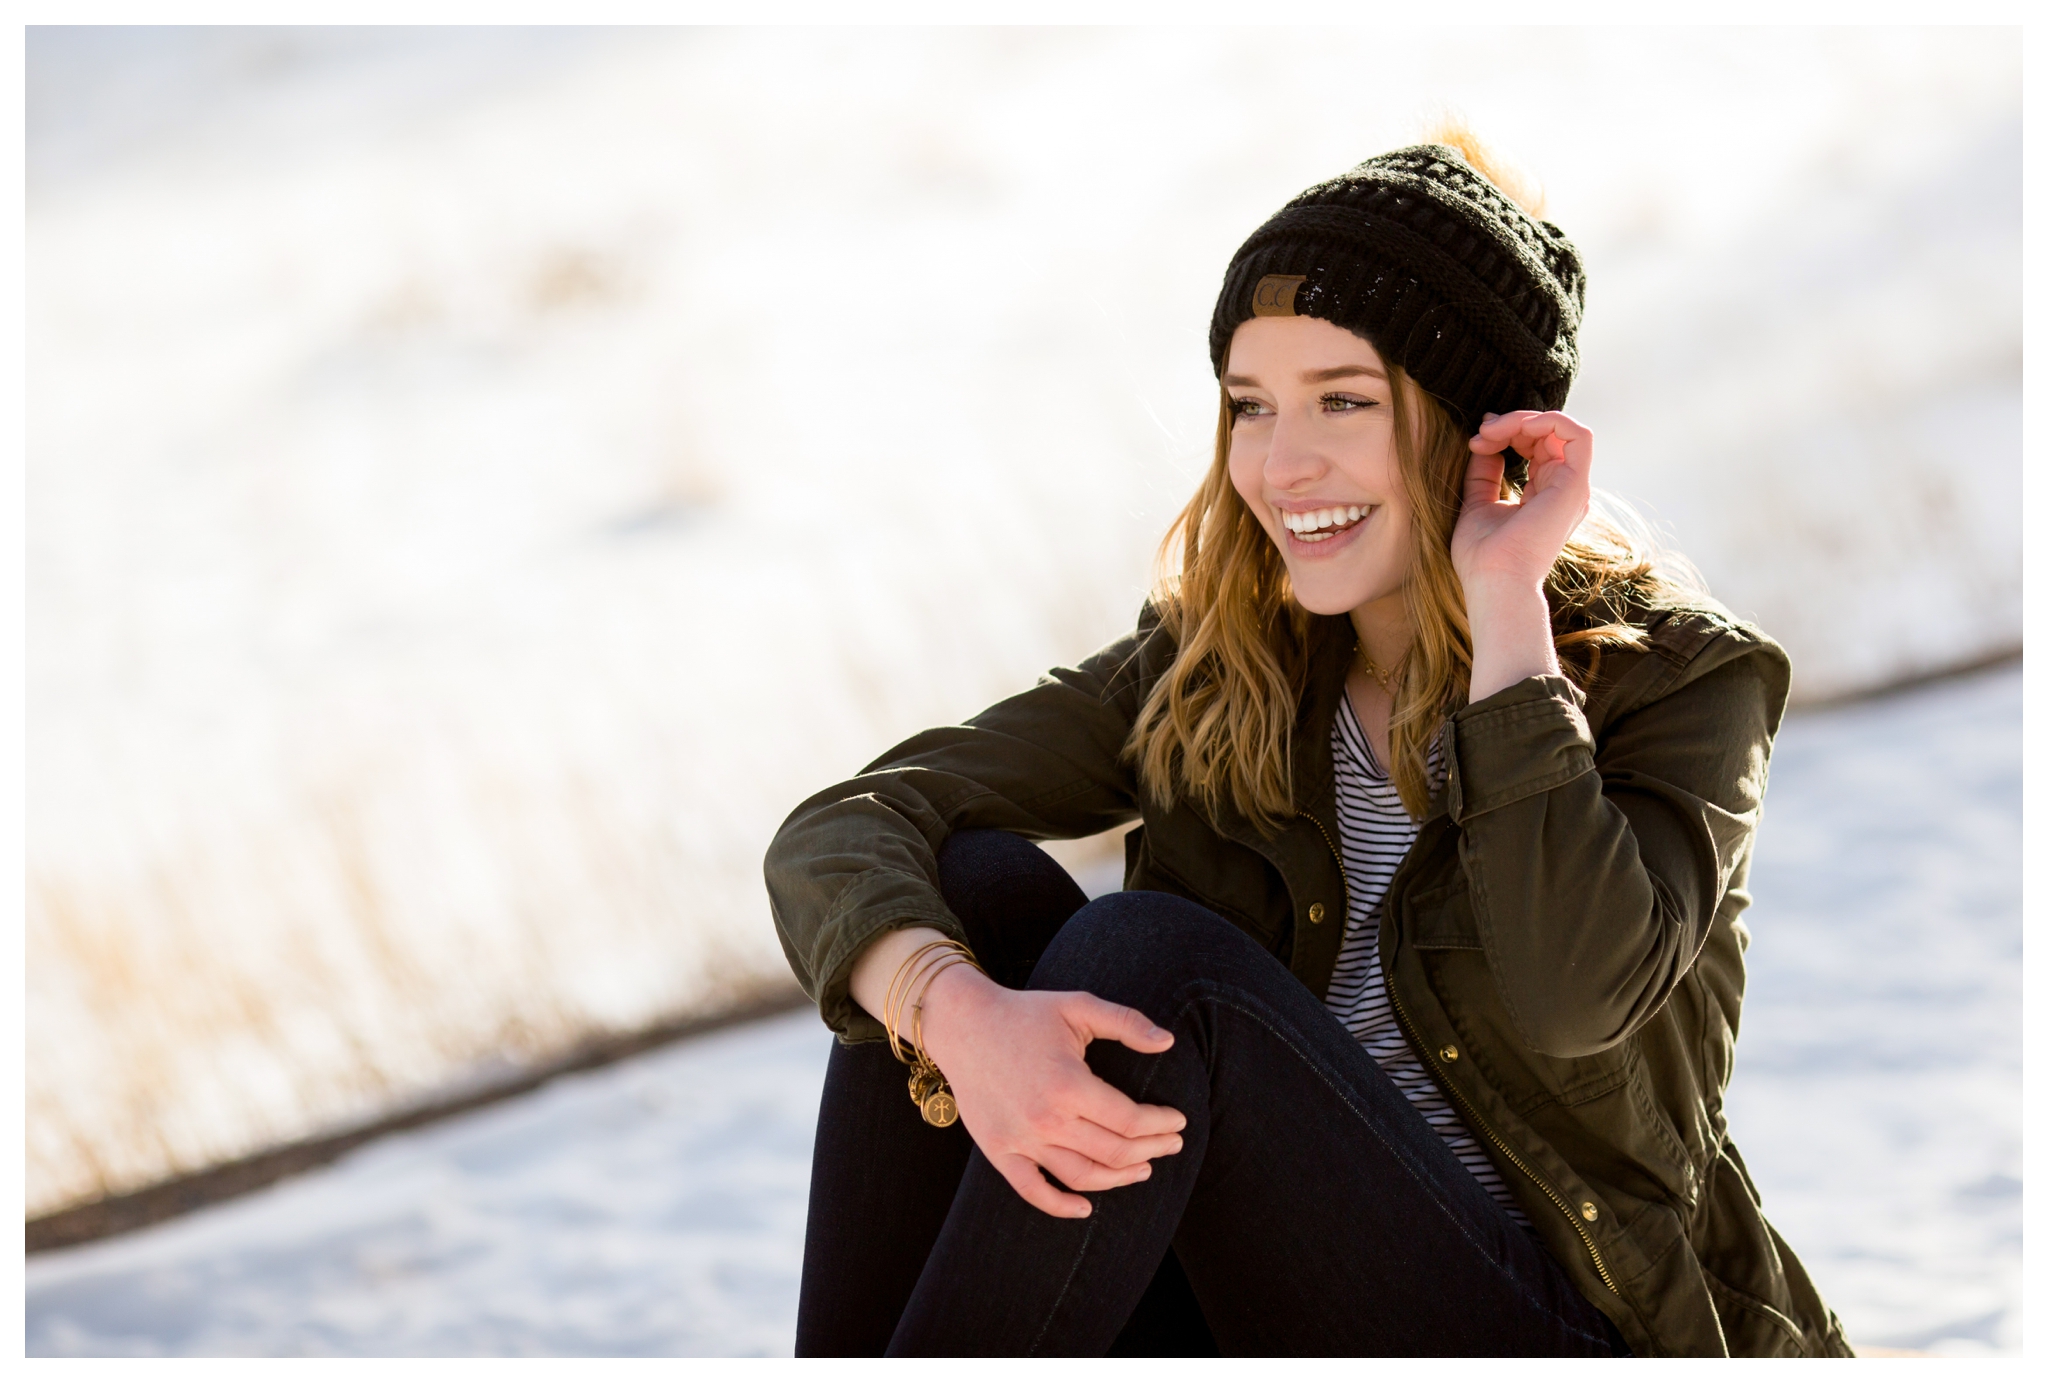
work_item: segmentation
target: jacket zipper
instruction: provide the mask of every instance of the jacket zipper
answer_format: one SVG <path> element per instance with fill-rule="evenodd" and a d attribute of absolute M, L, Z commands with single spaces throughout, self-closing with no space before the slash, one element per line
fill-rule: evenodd
<path fill-rule="evenodd" d="M 1445 1074 L 1434 1057 L 1420 1041 L 1382 957 L 1382 967 L 1386 988 L 1398 1023 L 1412 1048 L 1430 1070 L 1438 1085 L 1461 1109 L 1469 1126 L 1475 1128 L 1557 1207 L 1582 1241 L 1600 1280 L 1612 1294 L 1621 1295 L 1595 1242 L 1563 1196 L 1549 1185 L 1482 1117 Z M 1346 893 L 1347 920 L 1349 883 L 1342 856 L 1328 830 L 1316 816 L 1305 811 L 1297 813 L 1315 824 L 1335 858 Z"/>
<path fill-rule="evenodd" d="M 1349 888 L 1348 873 L 1345 867 L 1341 853 L 1329 831 L 1324 827 L 1322 822 L 1312 813 L 1302 811 L 1297 814 L 1311 821 L 1322 835 L 1337 864 L 1344 893 L 1345 910 L 1342 918 L 1348 921 Z"/>

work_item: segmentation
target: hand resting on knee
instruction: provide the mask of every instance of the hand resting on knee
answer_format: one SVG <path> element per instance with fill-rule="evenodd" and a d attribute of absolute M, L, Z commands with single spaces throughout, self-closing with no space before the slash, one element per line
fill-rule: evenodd
<path fill-rule="evenodd" d="M 955 965 L 938 974 L 923 995 L 923 1046 L 951 1084 L 962 1122 L 986 1158 L 1028 1204 L 1059 1218 L 1085 1218 L 1093 1207 L 1079 1192 L 1100 1192 L 1150 1177 L 1150 1159 L 1180 1152 L 1185 1116 L 1170 1107 L 1138 1104 L 1095 1075 L 1085 1062 L 1086 1047 L 1095 1039 L 1113 1040 L 1144 1054 L 1164 1052 L 1174 1037 L 1141 1013 L 1083 992 L 1018 991 L 1003 987 L 968 965 Z M 933 928 L 891 930 L 867 945 L 850 976 L 853 998 L 879 1019 L 893 975 L 921 945 L 944 937 Z M 1071 1191 L 1048 1182 L 1048 1172 Z"/>

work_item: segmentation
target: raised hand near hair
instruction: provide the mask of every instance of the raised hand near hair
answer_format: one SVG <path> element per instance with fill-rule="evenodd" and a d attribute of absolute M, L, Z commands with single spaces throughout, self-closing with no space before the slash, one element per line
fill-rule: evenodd
<path fill-rule="evenodd" d="M 1469 445 L 1473 454 L 1466 475 L 1463 507 L 1451 541 L 1452 564 L 1467 587 L 1496 580 L 1522 587 L 1540 587 L 1569 537 L 1589 511 L 1593 435 L 1589 429 L 1563 413 L 1523 411 L 1487 416 Z M 1529 478 L 1519 497 L 1499 497 L 1508 450 L 1529 458 Z"/>
<path fill-rule="evenodd" d="M 1520 411 L 1487 416 L 1472 440 L 1461 513 L 1451 540 L 1451 560 L 1464 588 L 1474 647 L 1470 697 L 1474 702 L 1527 677 L 1559 673 L 1542 585 L 1566 542 L 1589 511 L 1593 436 L 1588 428 L 1561 412 Z M 1519 497 L 1499 497 L 1507 450 L 1529 457 L 1530 476 Z"/>
<path fill-rule="evenodd" d="M 1078 1219 L 1092 1212 L 1083 1192 L 1102 1191 L 1149 1178 L 1150 1159 L 1180 1152 L 1186 1117 L 1171 1108 L 1138 1104 L 1092 1073 L 1085 1061 L 1086 1046 L 1096 1039 L 1114 1040 L 1145 1054 L 1170 1049 L 1174 1037 L 1137 1011 L 1084 993 L 1005 989 L 970 966 L 956 964 L 940 973 L 923 993 L 923 1046 L 950 1083 L 962 1122 L 984 1155 L 1025 1201 L 1050 1215 Z M 897 965 L 918 946 L 941 937 L 933 928 L 911 928 L 885 934 L 864 951 L 852 975 L 854 998 L 876 1014 Z M 1063 1191 L 1045 1178 L 1047 1172 L 1070 1190 Z"/>

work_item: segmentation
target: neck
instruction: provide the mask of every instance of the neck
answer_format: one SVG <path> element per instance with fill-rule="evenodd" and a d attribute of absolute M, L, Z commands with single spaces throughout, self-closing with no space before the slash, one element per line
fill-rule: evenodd
<path fill-rule="evenodd" d="M 1382 670 L 1391 671 L 1405 655 L 1413 636 L 1402 592 L 1398 592 L 1358 607 L 1349 613 L 1363 655 Z"/>

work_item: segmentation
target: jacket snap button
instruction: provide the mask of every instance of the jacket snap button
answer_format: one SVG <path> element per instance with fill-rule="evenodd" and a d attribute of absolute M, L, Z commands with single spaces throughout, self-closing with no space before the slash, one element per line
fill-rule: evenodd
<path fill-rule="evenodd" d="M 1446 1062 L 1455 1062 L 1459 1057 L 1459 1049 L 1453 1044 L 1446 1044 L 1440 1051 L 1441 1058 Z"/>
<path fill-rule="evenodd" d="M 1308 911 L 1308 919 L 1313 924 L 1320 924 L 1324 919 L 1326 911 L 1322 902 L 1312 903 Z"/>
<path fill-rule="evenodd" d="M 1589 1222 L 1596 1221 L 1599 1213 L 1596 1205 L 1590 1201 L 1582 1202 L 1580 1210 L 1584 1219 Z"/>

